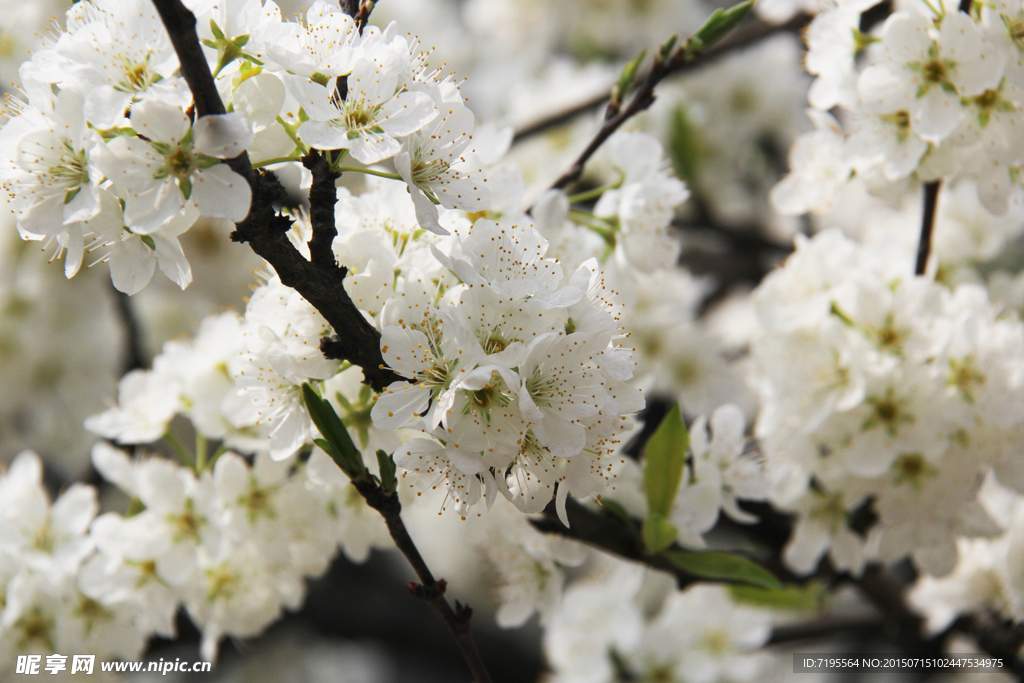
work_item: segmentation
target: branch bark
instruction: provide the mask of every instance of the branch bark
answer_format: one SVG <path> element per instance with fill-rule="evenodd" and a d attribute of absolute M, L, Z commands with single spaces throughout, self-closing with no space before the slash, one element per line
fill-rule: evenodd
<path fill-rule="evenodd" d="M 915 275 L 925 275 L 930 254 L 941 181 L 936 180 L 926 183 L 923 188 L 923 210 L 921 231 L 917 253 L 915 271 Z"/>

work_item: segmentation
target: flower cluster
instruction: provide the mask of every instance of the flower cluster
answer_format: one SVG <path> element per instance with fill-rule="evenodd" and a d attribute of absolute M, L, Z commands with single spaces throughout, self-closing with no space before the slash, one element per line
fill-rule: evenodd
<path fill-rule="evenodd" d="M 735 603 L 722 586 L 696 586 L 664 596 L 653 609 L 646 610 L 640 592 L 659 583 L 639 568 L 610 562 L 604 571 L 570 588 L 544 637 L 545 653 L 554 668 L 553 681 L 607 683 L 623 680 L 681 680 L 707 682 L 726 680 L 754 680 L 769 668 L 771 661 L 769 655 L 756 651 L 766 643 L 771 631 L 772 619 L 769 612 Z"/>
<path fill-rule="evenodd" d="M 67 12 L 65 30 L 20 69 L 24 99 L 9 99 L 9 119 L 0 136 L 5 161 L 0 176 L 11 197 L 22 237 L 55 242 L 69 278 L 78 271 L 87 252 L 96 252 L 95 260 L 109 262 L 115 287 L 132 295 L 145 287 L 157 267 L 183 289 L 191 282 L 191 269 L 178 240 L 200 216 L 244 220 L 252 197 L 246 180 L 223 162 L 246 151 L 254 166 L 271 166 L 300 190 L 303 185 L 300 157 L 312 149 L 333 150 L 336 169 L 347 154 L 363 165 L 390 161 L 413 195 L 418 220 L 425 228 L 441 233 L 436 205 L 475 211 L 487 208 L 488 191 L 465 164 L 474 118 L 452 81 L 427 68 L 417 43 L 389 28 L 359 31 L 354 20 L 331 3 L 315 2 L 301 21 L 285 20 L 273 2 L 194 3 L 208 61 L 223 99 L 232 106 L 228 114 L 194 118 L 189 90 L 179 72 L 178 59 L 156 11 L 148 0 L 80 2 Z"/>
<path fill-rule="evenodd" d="M 6 600 L 0 627 L 5 647 L 0 654 L 0 670 L 10 667 L 13 654 L 88 651 L 103 659 L 138 659 L 149 636 L 175 637 L 175 616 L 182 605 L 203 633 L 203 657 L 214 659 L 221 636 L 245 637 L 259 633 L 286 608 L 297 609 L 305 592 L 304 577 L 322 575 L 342 538 L 346 552 L 357 562 L 365 559 L 371 544 L 382 544 L 387 535 L 379 518 L 362 515 L 335 480 L 336 467 L 315 458 L 299 470 L 261 454 L 252 466 L 231 451 L 221 454 L 214 466 L 200 475 L 160 457 L 131 460 L 125 453 L 101 442 L 92 451 L 95 468 L 131 498 L 128 514 L 106 513 L 96 517 L 99 508 L 95 489 L 76 483 L 51 505 L 41 483 L 41 461 L 29 451 L 18 457 L 0 483 L 0 563 Z"/>
<path fill-rule="evenodd" d="M 811 240 L 798 239 L 796 252 L 781 269 L 767 277 L 754 295 L 763 332 L 751 347 L 758 367 L 757 386 L 762 402 L 756 433 L 777 480 L 772 502 L 800 516 L 785 556 L 795 570 L 809 573 L 827 549 L 836 565 L 858 572 L 868 558 L 892 562 L 910 553 L 924 571 L 943 574 L 954 566 L 956 537 L 995 534 L 996 528 L 976 497 L 986 468 L 994 467 L 1005 485 L 1021 487 L 1013 465 L 1017 457 L 1014 438 L 1024 420 L 1024 325 L 1015 316 L 1003 317 L 982 287 L 964 284 L 952 291 L 924 277 L 910 277 L 886 267 L 887 261 L 835 231 L 825 231 Z M 878 520 L 867 540 L 850 526 L 852 514 L 870 502 Z"/>
<path fill-rule="evenodd" d="M 809 26 L 807 68 L 816 77 L 809 94 L 814 131 L 801 136 L 791 154 L 792 173 L 772 192 L 776 207 L 783 213 L 825 212 L 835 205 L 846 183 L 855 175 L 877 189 L 915 177 L 924 181 L 942 178 L 974 180 L 980 201 L 992 214 L 1003 215 L 1010 203 L 1019 201 L 1019 168 L 1024 159 L 1015 130 L 1023 123 L 1019 28 L 1024 14 L 1013 2 L 976 3 L 970 14 L 926 2 L 914 3 L 890 15 L 878 29 L 864 34 L 860 29 L 861 13 L 878 3 L 854 1 L 828 3 Z M 839 122 L 827 112 L 836 106 L 840 112 Z"/>

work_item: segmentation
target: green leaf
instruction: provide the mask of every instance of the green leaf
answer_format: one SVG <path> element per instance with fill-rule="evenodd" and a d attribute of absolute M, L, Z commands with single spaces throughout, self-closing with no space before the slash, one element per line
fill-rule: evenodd
<path fill-rule="evenodd" d="M 682 106 L 678 106 L 671 114 L 669 125 L 668 152 L 679 177 L 692 185 L 698 177 L 698 173 L 702 157 L 702 147 L 698 129 L 692 122 Z"/>
<path fill-rule="evenodd" d="M 662 63 L 668 62 L 671 56 L 674 47 L 678 39 L 678 35 L 673 35 L 663 43 L 659 48 L 658 54 L 656 58 Z"/>
<path fill-rule="evenodd" d="M 671 551 L 664 554 L 675 566 L 690 574 L 702 578 L 749 584 L 763 588 L 780 590 L 784 587 L 773 574 L 754 562 L 742 556 L 724 552 L 699 552 Z"/>
<path fill-rule="evenodd" d="M 632 86 L 638 70 L 646 55 L 646 50 L 642 50 L 639 54 L 625 65 L 616 84 L 613 89 L 612 94 L 612 100 L 616 105 L 621 103 Z"/>
<path fill-rule="evenodd" d="M 385 492 L 392 492 L 397 489 L 396 466 L 392 456 L 383 450 L 377 449 L 376 454 L 379 467 L 381 485 Z"/>
<path fill-rule="evenodd" d="M 643 523 L 642 530 L 642 535 L 645 547 L 650 554 L 658 553 L 672 545 L 678 535 L 678 530 L 661 515 L 657 513 L 651 513 Z"/>
<path fill-rule="evenodd" d="M 772 609 L 806 612 L 817 611 L 822 607 L 822 602 L 825 592 L 825 586 L 817 582 L 810 582 L 803 586 L 787 586 L 781 589 L 770 589 L 747 585 L 737 585 L 729 586 L 730 595 L 734 600 L 760 607 Z"/>
<path fill-rule="evenodd" d="M 676 494 L 679 488 L 684 470 L 689 442 L 689 436 L 679 408 L 676 404 L 665 417 L 646 445 L 644 460 L 643 483 L 650 515 L 658 514 L 666 519 L 670 514 Z"/>
<path fill-rule="evenodd" d="M 713 13 L 693 36 L 690 41 L 698 42 L 693 51 L 703 50 L 717 42 L 735 28 L 749 12 L 755 4 L 755 0 L 746 0 L 746 1 L 724 10 L 720 8 Z"/>
<path fill-rule="evenodd" d="M 314 441 L 331 456 L 343 471 L 352 479 L 367 477 L 361 454 L 355 446 L 347 430 L 331 404 L 320 396 L 309 383 L 303 383 L 302 388 L 304 400 L 311 419 L 324 438 Z"/>

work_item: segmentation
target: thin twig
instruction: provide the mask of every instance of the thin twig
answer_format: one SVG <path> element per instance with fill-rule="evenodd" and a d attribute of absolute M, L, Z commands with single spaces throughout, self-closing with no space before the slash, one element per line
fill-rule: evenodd
<path fill-rule="evenodd" d="M 456 601 L 454 609 L 445 596 L 447 582 L 443 579 L 437 580 L 433 575 L 407 530 L 401 517 L 401 505 L 396 492 L 385 492 L 373 479 L 361 479 L 352 482 L 369 506 L 382 515 L 392 538 L 415 572 L 421 583 L 408 584 L 412 595 L 425 601 L 438 612 L 452 633 L 466 662 L 473 674 L 476 683 L 491 683 L 491 677 L 481 657 L 470 632 L 470 623 L 473 612 L 471 608 Z"/>
<path fill-rule="evenodd" d="M 941 181 L 937 180 L 925 183 L 923 191 L 923 209 L 921 231 L 916 261 L 915 274 L 920 276 L 925 274 L 930 253 L 935 221 L 937 204 Z"/>
<path fill-rule="evenodd" d="M 246 243 L 272 266 L 285 285 L 294 289 L 321 313 L 336 333 L 335 337 L 321 339 L 321 350 L 329 357 L 347 360 L 362 368 L 366 383 L 379 391 L 400 377 L 384 366 L 380 348 L 380 334 L 354 305 L 344 287 L 344 272 L 337 265 L 307 261 L 295 248 L 285 235 L 291 229 L 291 220 L 276 213 L 272 204 L 285 198 L 284 190 L 272 173 L 253 171 L 247 153 L 226 161 L 232 169 L 247 179 L 252 191 L 252 204 L 248 215 L 231 235 L 233 241 Z M 225 110 L 207 63 L 199 45 L 194 16 L 179 0 L 153 0 L 179 57 L 181 73 L 192 91 L 197 115 L 223 114 Z"/>
<path fill-rule="evenodd" d="M 706 63 L 708 56 L 722 55 L 723 48 L 694 49 L 690 41 L 685 41 L 664 61 L 660 53 L 656 55 L 652 66 L 642 80 L 629 101 L 624 107 L 619 107 L 615 101 L 608 106 L 603 124 L 581 153 L 565 172 L 553 184 L 551 189 L 563 189 L 580 177 L 588 160 L 627 120 L 650 107 L 655 101 L 654 88 L 667 76 L 692 68 L 696 65 Z M 751 38 L 737 42 L 735 38 L 731 44 L 732 48 L 748 44 Z M 779 30 L 773 26 L 772 30 L 764 29 L 753 34 L 759 39 L 764 37 L 766 31 Z M 806 18 L 801 15 L 800 19 L 805 22 Z"/>
<path fill-rule="evenodd" d="M 673 75 L 706 65 L 726 55 L 754 44 L 770 36 L 781 33 L 796 32 L 803 29 L 811 18 L 805 15 L 799 15 L 783 25 L 773 25 L 758 21 L 736 29 L 733 34 L 702 53 L 700 57 L 673 69 L 667 75 Z M 538 135 L 596 109 L 609 100 L 610 86 L 569 108 L 543 117 L 524 126 L 515 132 L 513 140 L 517 142 Z M 647 76 L 641 76 L 638 82 L 643 82 Z"/>
<path fill-rule="evenodd" d="M 835 636 L 848 636 L 852 634 L 861 633 L 866 635 L 877 634 L 883 630 L 885 623 L 883 619 L 877 616 L 862 616 L 860 617 L 825 617 L 810 621 L 791 624 L 782 624 L 773 627 L 771 635 L 766 646 L 826 639 Z"/>

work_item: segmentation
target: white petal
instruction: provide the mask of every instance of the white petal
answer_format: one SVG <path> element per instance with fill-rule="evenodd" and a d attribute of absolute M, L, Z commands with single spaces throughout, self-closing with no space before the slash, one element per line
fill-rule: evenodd
<path fill-rule="evenodd" d="M 153 251 L 138 238 L 132 238 L 118 242 L 112 247 L 108 262 L 112 281 L 116 289 L 129 295 L 134 295 L 143 289 L 151 279 L 156 265 L 156 259 Z"/>
<path fill-rule="evenodd" d="M 211 115 L 200 117 L 193 127 L 193 147 L 195 151 L 205 155 L 223 159 L 236 157 L 250 145 L 254 136 L 251 125 L 245 115 L 239 112 L 233 112 L 222 115 Z"/>
<path fill-rule="evenodd" d="M 219 164 L 193 174 L 193 187 L 191 196 L 203 215 L 213 217 L 224 217 L 237 223 L 245 219 L 249 211 L 251 200 L 251 189 L 245 178 L 231 170 L 226 164 Z"/>

